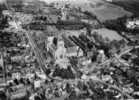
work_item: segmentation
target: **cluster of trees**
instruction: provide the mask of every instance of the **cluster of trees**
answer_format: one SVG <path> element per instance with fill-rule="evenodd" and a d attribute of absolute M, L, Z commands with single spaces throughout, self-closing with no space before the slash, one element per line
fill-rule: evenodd
<path fill-rule="evenodd" d="M 125 24 L 127 19 L 126 15 L 125 17 L 119 18 L 116 20 L 109 20 L 103 23 L 105 26 L 106 27 L 109 29 L 115 30 L 119 32 L 120 30 L 120 32 L 123 31 L 127 31 Z"/>
<path fill-rule="evenodd" d="M 132 29 L 128 29 L 126 26 L 126 24 L 128 17 L 124 16 L 124 17 L 119 18 L 116 20 L 109 20 L 103 23 L 104 24 L 106 28 L 117 31 L 118 32 L 125 32 L 129 33 L 136 34 L 139 32 L 139 29 L 137 28 Z"/>
<path fill-rule="evenodd" d="M 6 16 L 5 16 L 1 14 L 0 17 L 0 29 L 3 29 L 8 27 L 9 26 L 8 22 L 8 18 L 10 17 Z"/>
<path fill-rule="evenodd" d="M 47 21 L 47 16 L 37 16 L 36 15 L 35 20 L 38 20 Z"/>
<path fill-rule="evenodd" d="M 3 49 L 3 47 L 9 48 L 8 47 L 16 46 L 15 47 L 17 46 L 17 42 L 18 44 L 20 41 L 19 35 L 18 37 L 17 34 L 6 32 L 0 31 L 0 45 Z"/>

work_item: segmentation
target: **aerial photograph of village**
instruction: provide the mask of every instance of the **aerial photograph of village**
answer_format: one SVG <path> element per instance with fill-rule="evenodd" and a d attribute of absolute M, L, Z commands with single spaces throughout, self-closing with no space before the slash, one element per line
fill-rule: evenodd
<path fill-rule="evenodd" d="M 139 100 L 139 0 L 0 0 L 0 100 Z"/>

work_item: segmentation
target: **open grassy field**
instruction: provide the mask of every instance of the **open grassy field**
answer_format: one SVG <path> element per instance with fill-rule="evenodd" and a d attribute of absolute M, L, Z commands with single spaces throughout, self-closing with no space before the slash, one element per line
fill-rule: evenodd
<path fill-rule="evenodd" d="M 123 39 L 123 37 L 122 37 L 115 31 L 104 28 L 100 29 L 92 30 L 92 33 L 96 32 L 104 38 L 108 38 L 110 41 L 117 40 L 118 40 L 118 41 Z"/>
<path fill-rule="evenodd" d="M 102 22 L 103 22 L 107 20 L 114 20 L 121 17 L 126 16 L 130 16 L 128 17 L 132 16 L 132 13 L 130 11 L 126 10 L 122 7 L 120 7 L 120 6 L 105 2 L 104 0 L 88 0 L 88 2 L 84 2 L 80 3 L 77 4 L 77 3 L 72 3 L 73 5 L 75 4 L 77 7 L 77 5 L 81 7 L 83 11 L 87 11 L 93 14 L 94 15 L 96 15 L 99 21 L 100 20 Z"/>
<path fill-rule="evenodd" d="M 129 12 L 118 6 L 112 4 L 104 3 L 102 6 L 94 8 L 91 12 L 95 14 L 100 21 L 103 22 L 107 20 L 114 20 L 121 17 L 126 16 L 130 17 L 131 15 L 132 17 L 132 13 Z"/>
<path fill-rule="evenodd" d="M 128 11 L 132 12 L 135 16 L 139 17 L 139 0 L 114 0 L 113 3 L 114 4 L 122 7 Z"/>

